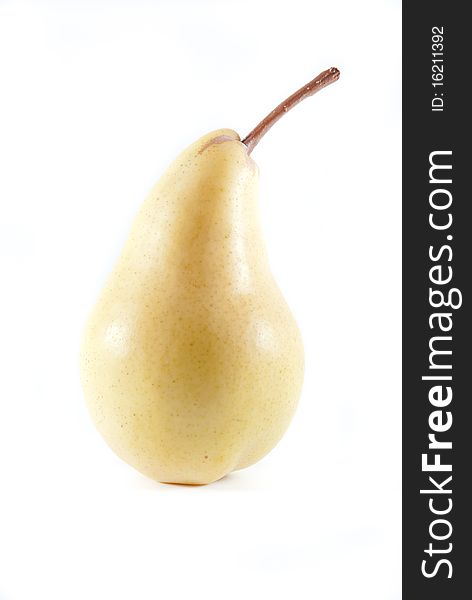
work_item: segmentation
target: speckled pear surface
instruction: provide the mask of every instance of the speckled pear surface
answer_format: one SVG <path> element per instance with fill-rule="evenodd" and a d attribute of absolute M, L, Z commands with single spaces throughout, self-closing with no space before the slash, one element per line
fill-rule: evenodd
<path fill-rule="evenodd" d="M 258 169 L 236 132 L 224 129 L 207 134 L 183 152 L 168 169 L 144 203 L 134 223 L 124 248 L 88 321 L 81 350 L 81 373 L 86 399 L 95 424 L 107 443 L 119 456 L 142 473 L 161 482 L 200 484 L 215 481 L 232 471 L 256 463 L 278 443 L 293 416 L 301 390 L 303 375 L 303 350 L 298 328 L 271 274 L 259 222 L 258 209 Z"/>

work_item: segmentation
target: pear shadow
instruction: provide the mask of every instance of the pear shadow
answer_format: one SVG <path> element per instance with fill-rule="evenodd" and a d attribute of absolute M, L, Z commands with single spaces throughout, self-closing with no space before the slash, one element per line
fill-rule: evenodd
<path fill-rule="evenodd" d="M 215 492 L 219 493 L 232 492 L 258 492 L 270 489 L 270 482 L 265 478 L 258 477 L 257 474 L 244 470 L 232 472 L 214 482 L 206 484 L 190 484 L 170 482 L 158 482 L 138 473 L 133 478 L 132 485 L 135 489 L 143 491 L 155 491 L 171 493 L 206 493 Z"/>

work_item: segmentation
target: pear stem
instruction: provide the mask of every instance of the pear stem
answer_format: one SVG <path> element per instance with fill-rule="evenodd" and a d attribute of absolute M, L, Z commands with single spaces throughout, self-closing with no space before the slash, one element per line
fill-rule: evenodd
<path fill-rule="evenodd" d="M 281 103 L 264 118 L 242 141 L 247 147 L 249 155 L 254 148 L 271 127 L 286 113 L 303 100 L 338 80 L 340 76 L 340 72 L 337 68 L 333 67 L 324 71 Z"/>

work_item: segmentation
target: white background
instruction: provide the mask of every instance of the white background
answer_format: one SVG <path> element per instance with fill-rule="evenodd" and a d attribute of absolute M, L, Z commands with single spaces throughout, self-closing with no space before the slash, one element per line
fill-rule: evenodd
<path fill-rule="evenodd" d="M 394 600 L 400 596 L 400 2 L 392 0 L 256 1 L 4 1 L 0 1 L 0 284 L 1 403 L 0 414 L 0 600 L 106 600 L 284 598 L 328 600 Z M 280 121 L 253 153 L 261 173 L 261 214 L 273 271 L 298 321 L 306 346 L 306 379 L 298 413 L 280 445 L 259 464 L 206 487 L 167 486 L 146 479 L 116 458 L 96 433 L 85 410 L 78 379 L 78 346 L 84 321 L 123 243 L 130 223 L 146 193 L 175 155 L 205 132 L 227 126 L 244 135 L 277 103 L 326 67 L 340 67 L 341 81 L 304 103 Z"/>

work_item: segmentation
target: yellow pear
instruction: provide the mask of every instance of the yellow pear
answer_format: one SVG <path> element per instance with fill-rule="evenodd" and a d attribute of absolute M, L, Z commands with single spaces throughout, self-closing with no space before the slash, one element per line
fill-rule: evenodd
<path fill-rule="evenodd" d="M 86 401 L 96 426 L 110 447 L 123 459 L 144 474 L 162 483 L 207 484 L 258 461 L 280 441 L 297 406 L 303 379 L 303 348 L 298 328 L 271 274 L 258 218 L 258 170 L 249 153 L 276 119 L 302 99 L 339 78 L 338 69 L 330 69 L 292 95 L 255 128 L 242 142 L 233 130 L 223 129 L 208 134 L 187 148 L 171 165 L 149 195 L 136 218 L 122 252 L 87 323 L 81 350 L 81 372 Z"/>

